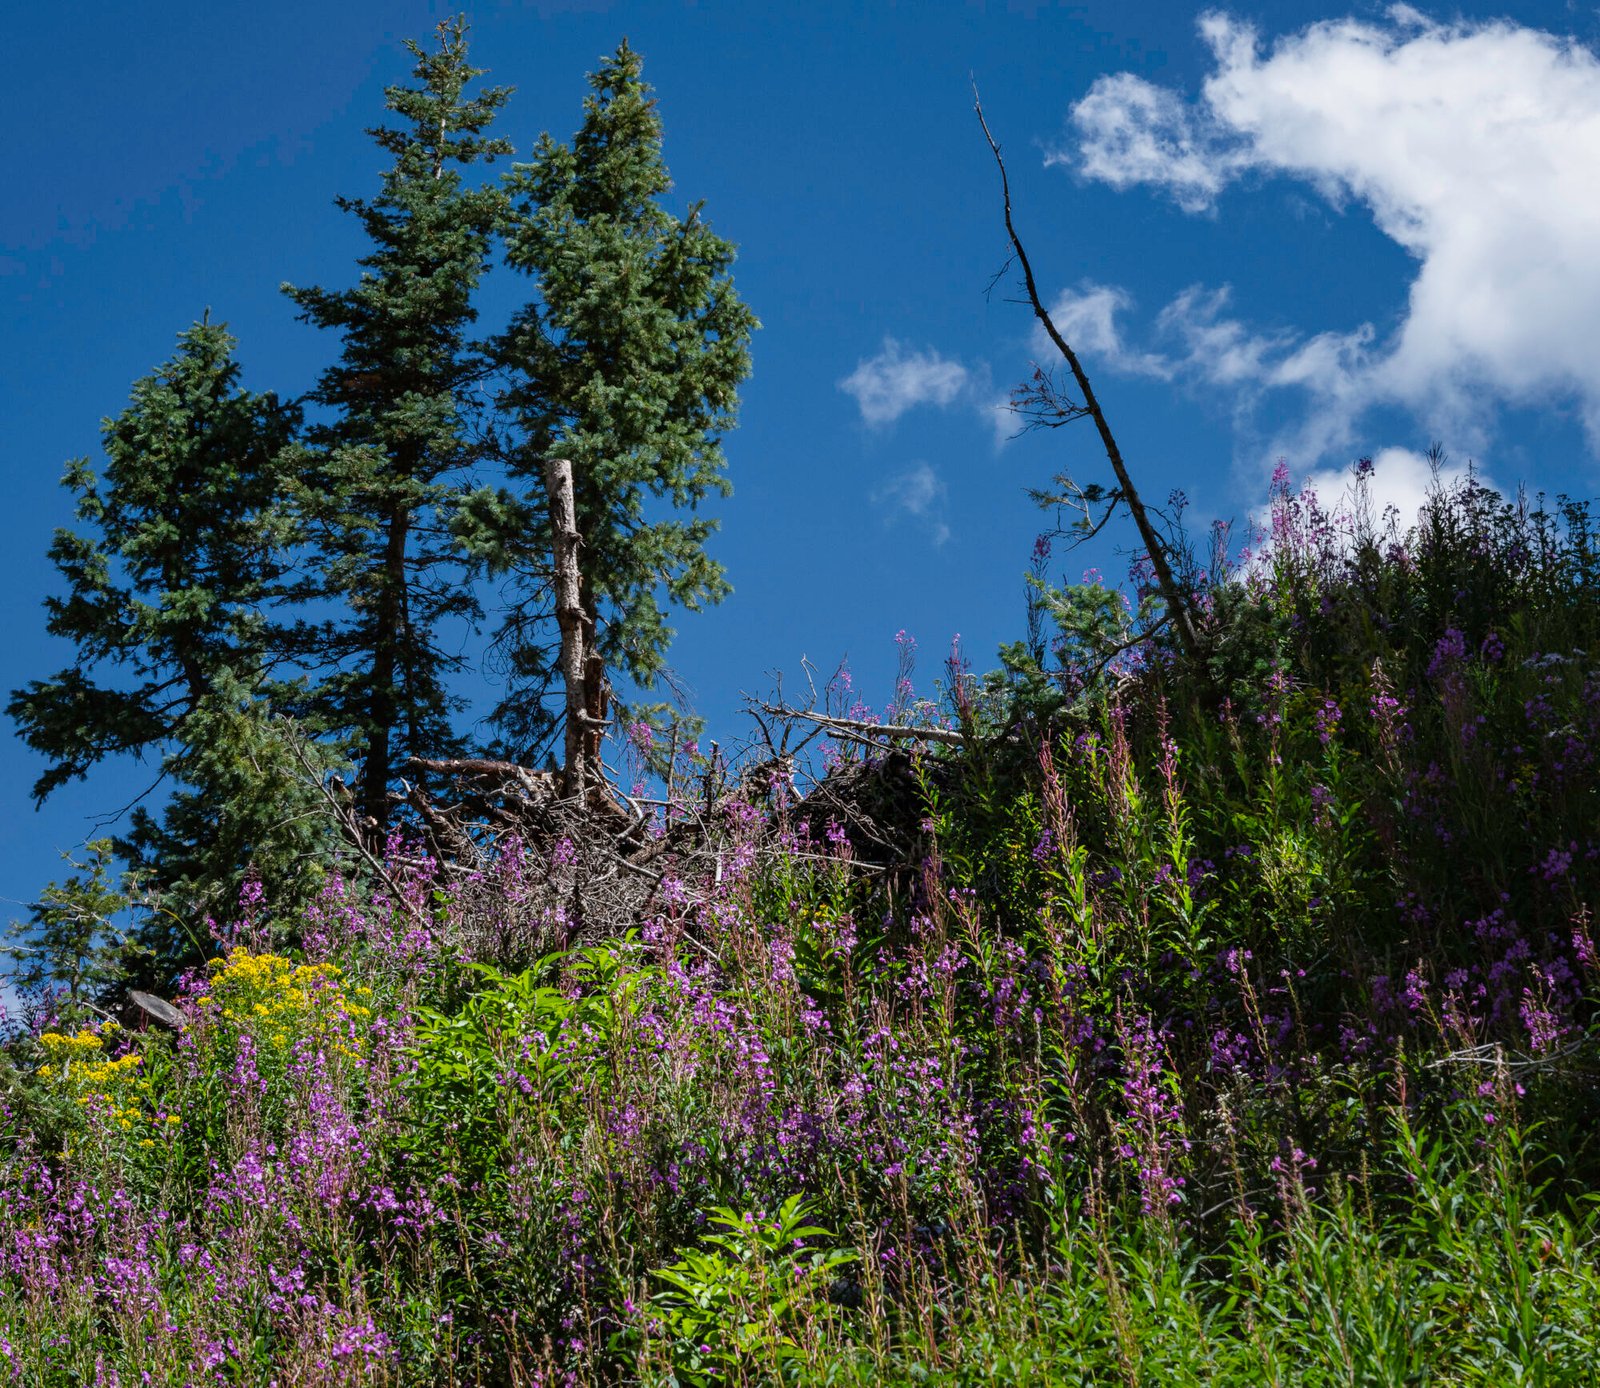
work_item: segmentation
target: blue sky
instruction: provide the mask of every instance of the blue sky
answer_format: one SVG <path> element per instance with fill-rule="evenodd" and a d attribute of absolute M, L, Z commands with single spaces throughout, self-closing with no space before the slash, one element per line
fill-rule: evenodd
<path fill-rule="evenodd" d="M 501 128 L 524 151 L 540 131 L 572 132 L 589 70 L 626 33 L 659 94 L 677 192 L 741 247 L 735 280 L 761 318 L 716 549 L 736 589 L 723 608 L 682 620 L 674 664 L 725 744 L 742 736 L 741 694 L 847 657 L 868 698 L 889 696 L 899 630 L 917 638 L 926 681 L 956 634 L 978 669 L 1022 629 L 1022 573 L 1041 518 L 1023 492 L 1067 465 L 1096 476 L 1093 438 L 1071 431 L 1010 441 L 994 407 L 1043 352 L 1007 280 L 984 292 L 1006 255 L 994 170 L 970 111 L 973 78 L 1009 158 L 1019 221 L 1046 293 L 1096 381 L 1135 475 L 1155 499 L 1182 486 L 1200 522 L 1258 507 L 1276 457 L 1331 491 L 1353 457 L 1378 458 L 1380 494 L 1408 507 L 1419 493 L 1421 452 L 1435 439 L 1502 485 L 1592 493 L 1600 428 L 1600 20 L 1594 5 L 1470 3 L 1450 10 L 1262 4 L 1206 11 L 1182 4 L 688 4 L 657 2 L 472 5 L 474 57 L 517 91 Z M 7 128 L 18 133 L 0 189 L 0 464 L 8 505 L 3 689 L 60 668 L 71 656 L 42 633 L 50 529 L 71 519 L 58 479 L 65 459 L 98 452 L 98 424 L 208 307 L 234 330 L 250 387 L 303 392 L 336 345 L 295 319 L 279 283 L 347 284 L 362 243 L 331 199 L 373 190 L 381 157 L 362 133 L 408 65 L 399 40 L 426 34 L 450 9 L 419 2 L 94 4 L 22 7 L 8 18 Z M 112 766 L 33 811 L 26 790 L 41 768 L 18 741 L 0 738 L 0 918 L 21 914 L 69 850 L 148 784 L 149 768 Z M 517 302 L 520 284 L 491 275 L 483 310 L 491 326 Z M 1070 558 L 1069 579 L 1090 562 L 1116 568 L 1112 550 Z"/>

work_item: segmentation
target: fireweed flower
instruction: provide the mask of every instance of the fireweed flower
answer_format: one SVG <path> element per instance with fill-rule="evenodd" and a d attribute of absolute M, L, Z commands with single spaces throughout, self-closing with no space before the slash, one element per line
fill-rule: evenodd
<path fill-rule="evenodd" d="M 1191 1146 L 1184 1130 L 1183 1104 L 1174 1094 L 1164 1062 L 1162 1043 L 1148 1017 L 1136 1014 L 1130 1018 L 1118 1008 L 1116 1030 L 1123 1061 L 1121 1096 L 1124 1110 L 1117 1153 L 1135 1175 L 1143 1214 L 1165 1220 L 1171 1209 L 1181 1203 L 1185 1178 L 1175 1169 Z"/>

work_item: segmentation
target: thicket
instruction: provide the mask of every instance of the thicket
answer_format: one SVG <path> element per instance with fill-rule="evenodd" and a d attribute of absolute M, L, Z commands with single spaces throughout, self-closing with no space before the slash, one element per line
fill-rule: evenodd
<path fill-rule="evenodd" d="M 1538 509 L 1471 484 L 1438 493 L 1410 534 L 1364 520 L 1357 504 L 1338 517 L 1280 481 L 1259 552 L 1203 592 L 1197 631 L 1211 665 L 1197 670 L 1156 638 L 1113 658 L 1124 622 L 1095 590 L 1041 588 L 1042 638 L 988 679 L 952 666 L 933 698 L 964 745 L 915 744 L 908 758 L 840 739 L 831 778 L 909 764 L 916 846 L 895 861 L 872 860 L 863 817 L 819 821 L 781 774 L 764 791 L 664 806 L 652 832 L 665 847 L 644 909 L 627 921 L 572 916 L 579 845 L 505 842 L 493 864 L 466 875 L 393 839 L 389 889 L 365 895 L 337 877 L 286 926 L 270 924 L 260 886 L 177 994 L 181 1030 L 58 1025 L 21 1037 L 8 1054 L 0 1208 L 0 1357 L 20 1383 L 986 1383 L 1577 1384 L 1590 1382 L 1600 1303 L 1593 895 L 1596 882 L 1596 526 L 1583 505 Z M 711 853 L 671 850 L 689 820 Z"/>
<path fill-rule="evenodd" d="M 85 532 L 58 535 L 51 629 L 76 643 L 78 664 L 15 693 L 10 711 L 49 765 L 40 794 L 122 752 L 157 757 L 178 791 L 44 893 L 22 949 L 29 1006 L 0 1053 L 0 1370 L 24 1385 L 760 1383 L 1589 1384 L 1600 1323 L 1596 886 L 1600 873 L 1600 533 L 1586 504 L 1507 499 L 1474 481 L 1436 490 L 1414 528 L 1373 513 L 1365 462 L 1335 511 L 1276 477 L 1267 528 L 1239 555 L 1214 531 L 1208 566 L 1134 486 L 1080 362 L 1055 333 L 1075 394 L 1042 371 L 1013 400 L 1024 420 L 1095 424 L 1116 484 L 1041 492 L 1095 534 L 1125 506 L 1146 548 L 1122 589 L 1052 582 L 1050 535 L 1034 551 L 1024 635 L 984 674 L 957 658 L 921 697 L 905 675 L 879 710 L 836 681 L 821 708 L 757 708 L 768 754 L 739 770 L 685 726 L 611 704 L 612 674 L 642 696 L 663 668 L 666 605 L 714 602 L 726 589 L 701 520 L 661 518 L 723 489 L 721 448 L 754 323 L 727 280 L 732 251 L 691 212 L 668 217 L 656 112 L 626 44 L 601 69 L 574 142 L 546 140 L 500 185 L 467 186 L 462 170 L 508 152 L 488 131 L 506 93 L 470 96 L 464 25 L 447 23 L 373 136 L 394 161 L 372 201 L 347 201 L 374 245 L 354 289 L 290 291 L 342 349 L 305 402 L 241 391 L 227 333 L 203 321 L 106 428 L 107 467 L 68 469 Z M 497 644 L 509 688 L 489 747 L 459 735 L 444 626 L 484 620 L 470 579 L 504 584 Z M 497 242 L 534 294 L 501 336 L 472 342 L 473 293 Z M 1007 230 L 1037 316 L 1052 334 L 1003 185 Z M 531 765 L 564 730 L 567 774 Z"/>

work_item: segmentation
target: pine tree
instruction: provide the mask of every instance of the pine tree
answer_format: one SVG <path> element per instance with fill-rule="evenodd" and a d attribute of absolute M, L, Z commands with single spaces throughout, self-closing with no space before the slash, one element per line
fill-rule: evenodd
<path fill-rule="evenodd" d="M 318 596 L 343 608 L 341 616 L 302 633 L 305 658 L 326 666 L 303 707 L 307 725 L 343 740 L 356 762 L 358 807 L 376 835 L 388 824 L 390 789 L 408 757 L 451 755 L 463 745 L 450 720 L 460 704 L 447 685 L 463 658 L 446 647 L 448 623 L 475 621 L 479 607 L 461 568 L 462 549 L 450 530 L 451 503 L 472 453 L 462 401 L 484 368 L 469 349 L 467 331 L 477 315 L 471 299 L 485 268 L 505 198 L 498 189 L 466 187 L 461 169 L 511 151 L 508 143 L 484 135 L 508 94 L 503 88 L 465 95 L 480 70 L 468 65 L 465 21 L 441 23 L 435 51 L 410 43 L 416 85 L 388 87 L 385 105 L 400 121 L 368 132 L 393 159 L 375 199 L 340 198 L 373 243 L 358 284 L 344 291 L 284 286 L 306 320 L 342 335 L 342 353 L 308 398 L 328 413 L 313 429 L 299 494 L 318 552 Z"/>
<path fill-rule="evenodd" d="M 102 480 L 85 458 L 69 463 L 63 483 L 75 493 L 82 531 L 58 530 L 48 554 L 66 581 L 66 595 L 47 599 L 48 630 L 76 647 L 75 664 L 13 693 L 8 709 L 26 742 L 51 762 L 33 788 L 38 802 L 109 757 L 126 754 L 160 763 L 159 779 L 173 790 L 160 817 L 141 804 L 117 849 L 182 912 L 198 908 L 226 909 L 247 867 L 271 873 L 284 897 L 310 888 L 331 851 L 330 831 L 304 773 L 268 712 L 268 700 L 284 691 L 283 632 L 274 610 L 292 597 L 296 524 L 284 499 L 286 455 L 300 422 L 297 408 L 239 388 L 233 340 L 224 327 L 206 321 L 181 334 L 177 356 L 134 385 L 128 409 L 102 426 L 106 461 Z M 167 963 L 186 951 L 182 941 L 162 940 L 155 951 Z"/>
<path fill-rule="evenodd" d="M 510 380 L 499 401 L 511 426 L 507 468 L 517 492 L 477 492 L 467 513 L 491 570 L 508 576 L 509 609 L 497 637 L 508 688 L 493 717 L 509 754 L 528 761 L 548 741 L 558 717 L 544 703 L 556 676 L 557 646 L 551 627 L 551 517 L 543 464 L 556 456 L 573 463 L 584 649 L 598 654 L 585 675 L 591 685 L 615 670 L 645 689 L 662 673 L 671 636 L 664 606 L 673 602 L 692 610 L 721 600 L 730 590 L 722 568 L 705 551 L 715 520 L 672 515 L 729 490 L 720 435 L 736 422 L 737 388 L 750 372 L 748 345 L 757 320 L 736 294 L 728 272 L 735 249 L 706 226 L 698 203 L 680 218 L 661 205 L 671 186 L 662 151 L 662 126 L 638 56 L 624 41 L 591 78 L 582 126 L 570 146 L 542 136 L 529 163 L 516 165 L 505 181 L 513 206 L 505 228 L 507 263 L 535 281 L 535 295 L 494 344 L 494 356 Z M 590 687 L 585 706 L 603 708 L 602 690 Z"/>

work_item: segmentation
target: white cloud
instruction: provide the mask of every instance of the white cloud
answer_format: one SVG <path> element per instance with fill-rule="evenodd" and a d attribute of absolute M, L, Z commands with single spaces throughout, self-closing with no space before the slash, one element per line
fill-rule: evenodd
<path fill-rule="evenodd" d="M 1372 329 L 1366 324 L 1349 333 L 1328 332 L 1307 336 L 1283 329 L 1264 332 L 1229 314 L 1231 290 L 1194 285 L 1184 290 L 1155 316 L 1148 346 L 1133 346 L 1116 317 L 1130 302 L 1123 290 L 1090 284 L 1062 295 L 1051 308 L 1052 318 L 1074 348 L 1112 371 L 1192 384 L 1218 394 L 1232 404 L 1242 431 L 1255 404 L 1270 390 L 1299 390 L 1312 403 L 1303 420 L 1261 450 L 1263 458 L 1286 455 L 1306 462 L 1343 449 L 1355 440 L 1357 418 L 1369 402 L 1365 389 L 1372 367 Z M 1041 330 L 1034 345 L 1041 353 L 1052 351 Z"/>
<path fill-rule="evenodd" d="M 1357 441 L 1359 418 L 1372 402 L 1372 383 L 1377 365 L 1373 329 L 1366 323 L 1349 332 L 1328 331 L 1308 336 L 1285 329 L 1261 331 L 1228 314 L 1231 296 L 1228 286 L 1213 290 L 1194 285 L 1180 293 L 1155 320 L 1158 340 L 1177 347 L 1165 360 L 1168 375 L 1224 392 L 1231 399 L 1243 430 L 1255 404 L 1269 390 L 1295 390 L 1302 394 L 1308 406 L 1300 417 L 1261 449 L 1263 457 L 1287 456 L 1304 463 L 1349 450 Z"/>
<path fill-rule="evenodd" d="M 1234 158 L 1213 133 L 1208 133 L 1177 94 L 1127 73 L 1099 78 L 1072 112 L 1082 139 L 1081 159 L 1061 150 L 1047 155 L 1046 164 L 1076 164 L 1089 176 L 1122 188 L 1145 182 L 1164 184 L 1183 208 L 1196 213 L 1209 209 L 1234 172 Z"/>
<path fill-rule="evenodd" d="M 1293 441 L 1324 452 L 1346 445 L 1363 412 L 1377 404 L 1401 405 L 1433 424 L 1448 420 L 1469 440 L 1481 441 L 1494 405 L 1576 399 L 1600 452 L 1600 354 L 1592 345 L 1600 295 L 1600 59 L 1577 42 L 1508 22 L 1439 24 L 1402 5 L 1380 23 L 1348 19 L 1315 24 L 1265 47 L 1252 27 L 1221 13 L 1206 14 L 1199 25 L 1215 62 L 1196 103 L 1125 73 L 1101 78 L 1073 111 L 1079 149 L 1051 156 L 1117 188 L 1145 183 L 1165 189 L 1189 212 L 1211 208 L 1228 185 L 1248 174 L 1299 179 L 1336 206 L 1358 203 L 1418 264 L 1398 328 L 1382 338 L 1370 324 L 1306 337 L 1255 330 L 1228 316 L 1218 292 L 1187 290 L 1156 322 L 1183 349 L 1165 359 L 1172 368 L 1245 393 L 1289 387 L 1308 393 L 1308 413 Z M 1114 337 L 1113 367 L 1150 370 L 1121 340 Z"/>
<path fill-rule="evenodd" d="M 947 484 L 927 462 L 920 461 L 888 479 L 872 492 L 872 501 L 893 516 L 897 514 L 909 517 L 923 525 L 936 546 L 941 546 L 950 538 L 951 530 L 943 515 L 948 494 Z"/>
<path fill-rule="evenodd" d="M 1159 315 L 1156 327 L 1163 336 L 1178 340 L 1183 351 L 1170 365 L 1168 375 L 1183 370 L 1203 377 L 1209 384 L 1231 386 L 1263 381 L 1273 374 L 1272 361 L 1284 357 L 1293 345 L 1292 335 L 1260 332 L 1225 314 L 1232 295 L 1228 287 L 1211 290 L 1196 284 L 1182 291 Z"/>
<path fill-rule="evenodd" d="M 855 397 L 864 423 L 873 426 L 888 425 L 910 410 L 921 405 L 948 406 L 962 394 L 969 382 L 969 371 L 958 362 L 943 357 L 934 351 L 907 352 L 897 340 L 886 336 L 881 353 L 859 362 L 854 372 L 839 382 L 839 388 Z"/>
<path fill-rule="evenodd" d="M 1172 374 L 1172 364 L 1157 353 L 1135 351 L 1129 348 L 1117 322 L 1117 316 L 1131 307 L 1131 300 L 1123 289 L 1085 281 L 1078 289 L 1063 292 L 1050 308 L 1051 319 L 1075 352 L 1087 353 L 1117 370 L 1132 374 L 1146 374 L 1164 378 Z M 1035 328 L 1035 349 L 1045 361 L 1053 358 L 1056 351 L 1041 327 Z"/>
<path fill-rule="evenodd" d="M 896 338 L 885 336 L 882 350 L 876 356 L 861 360 L 852 374 L 837 383 L 840 389 L 855 397 L 863 422 L 876 429 L 892 424 L 910 410 L 924 405 L 946 410 L 955 407 L 973 411 L 991 433 L 997 451 L 1015 434 L 1018 424 L 1008 393 L 996 390 L 989 365 L 981 361 L 970 367 L 930 349 L 909 352 Z"/>
<path fill-rule="evenodd" d="M 1024 424 L 1013 408 L 1010 392 L 996 393 L 991 391 L 977 406 L 981 417 L 989 427 L 994 448 L 997 452 L 1020 433 Z"/>

